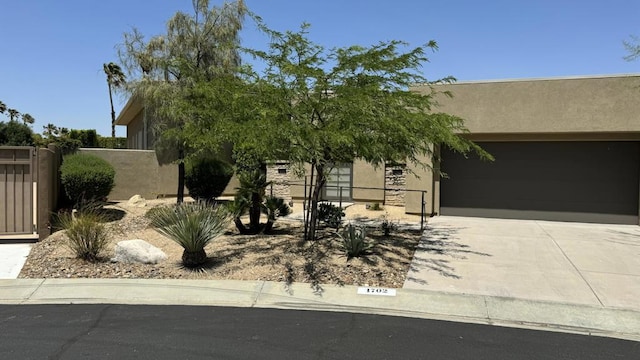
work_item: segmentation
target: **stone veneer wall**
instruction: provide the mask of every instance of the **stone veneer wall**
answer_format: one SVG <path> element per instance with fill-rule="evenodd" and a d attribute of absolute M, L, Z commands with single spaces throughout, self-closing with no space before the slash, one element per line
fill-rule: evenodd
<path fill-rule="evenodd" d="M 270 188 L 267 188 L 267 194 L 273 194 L 273 196 L 279 197 L 285 199 L 285 201 L 291 201 L 292 198 L 289 184 L 290 180 L 290 170 L 288 162 L 275 162 L 267 165 L 267 181 L 273 182 Z"/>
<path fill-rule="evenodd" d="M 384 203 L 387 205 L 398 206 L 405 206 L 406 182 L 406 173 L 405 165 L 385 165 L 385 189 L 399 189 L 397 190 L 385 190 L 385 199 Z"/>

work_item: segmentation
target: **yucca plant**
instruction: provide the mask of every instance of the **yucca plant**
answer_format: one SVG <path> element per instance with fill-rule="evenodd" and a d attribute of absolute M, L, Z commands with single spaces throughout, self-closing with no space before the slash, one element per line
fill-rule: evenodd
<path fill-rule="evenodd" d="M 208 259 L 204 248 L 209 243 L 224 233 L 229 221 L 229 214 L 221 207 L 209 205 L 203 202 L 196 203 L 184 203 L 179 205 L 160 207 L 156 210 L 147 214 L 151 221 L 151 225 L 159 232 L 179 244 L 183 249 L 182 262 L 185 267 L 197 267 L 203 265 Z"/>
<path fill-rule="evenodd" d="M 228 202 L 224 204 L 225 209 L 232 218 L 236 227 L 241 234 L 245 234 L 249 232 L 248 228 L 243 224 L 240 218 L 246 213 L 251 205 L 248 199 L 242 196 L 237 194 L 233 201 Z"/>
<path fill-rule="evenodd" d="M 268 233 L 270 232 L 277 218 L 277 217 L 290 215 L 291 211 L 290 207 L 286 204 L 285 200 L 282 198 L 271 196 L 267 196 L 265 200 L 263 210 L 267 215 L 267 222 L 264 227 L 263 232 Z"/>
<path fill-rule="evenodd" d="M 58 222 L 61 227 L 66 230 L 66 235 L 68 239 L 66 245 L 77 257 L 87 261 L 94 261 L 99 260 L 101 254 L 108 244 L 108 235 L 104 224 L 105 220 L 98 212 L 92 211 L 85 211 L 87 212 L 59 215 Z"/>
<path fill-rule="evenodd" d="M 340 237 L 342 246 L 346 253 L 348 259 L 364 255 L 375 246 L 374 244 L 366 240 L 366 229 L 363 227 L 355 226 L 350 224 L 344 228 L 342 232 L 338 233 Z"/>

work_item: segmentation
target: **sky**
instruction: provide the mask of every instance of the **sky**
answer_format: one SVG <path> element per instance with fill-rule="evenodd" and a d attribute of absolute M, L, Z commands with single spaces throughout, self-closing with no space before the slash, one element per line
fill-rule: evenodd
<path fill-rule="evenodd" d="M 246 0 L 249 9 L 261 17 L 270 28 L 280 31 L 297 30 L 303 22 L 311 23 L 310 39 L 328 48 L 356 45 L 373 45 L 380 41 L 402 40 L 414 47 L 436 40 L 440 50 L 429 55 L 430 62 L 423 67 L 424 77 L 433 80 L 451 75 L 461 81 L 627 74 L 640 74 L 640 60 L 628 62 L 622 58 L 627 54 L 622 42 L 634 35 L 640 36 L 640 1 L 636 0 L 386 0 Z M 22 113 L 29 113 L 37 120 L 32 129 L 39 134 L 47 123 L 74 129 L 96 129 L 100 135 L 110 136 L 110 110 L 107 83 L 102 68 L 103 63 L 118 60 L 116 47 L 122 42 L 123 34 L 135 27 L 148 37 L 165 32 L 167 20 L 177 11 L 191 12 L 191 0 L 0 0 L 0 101 Z M 265 48 L 267 39 L 248 21 L 241 34 L 243 47 Z M 127 99 L 125 93 L 115 97 L 116 114 L 120 111 Z M 126 136 L 126 128 L 118 126 L 117 136 Z M 211 0 L 212 5 L 221 5 L 223 0 Z M 0 114 L 0 121 L 8 120 Z"/>

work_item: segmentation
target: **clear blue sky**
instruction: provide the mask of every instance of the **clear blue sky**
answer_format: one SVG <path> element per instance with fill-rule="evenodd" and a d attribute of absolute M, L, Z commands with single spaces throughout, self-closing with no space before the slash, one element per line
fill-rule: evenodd
<path fill-rule="evenodd" d="M 418 46 L 434 38 L 441 49 L 430 56 L 431 62 L 424 67 L 424 74 L 431 79 L 452 75 L 460 81 L 476 80 L 636 73 L 640 72 L 640 61 L 630 63 L 623 60 L 625 52 L 622 42 L 633 34 L 640 36 L 640 0 L 399 0 L 393 1 L 371 0 L 245 0 L 250 9 L 262 17 L 269 26 L 277 30 L 295 30 L 304 21 L 311 23 L 311 39 L 327 47 L 374 44 L 381 40 L 399 39 Z M 50 123 L 76 129 L 97 129 L 101 135 L 110 135 L 110 113 L 106 81 L 102 68 L 103 63 L 117 60 L 115 46 L 122 41 L 122 34 L 135 26 L 148 36 L 162 33 L 166 22 L 177 10 L 190 11 L 191 0 L 19 0 L 0 0 L 0 100 L 12 108 L 29 113 L 37 119 L 33 130 L 41 133 L 43 125 Z M 243 44 L 250 47 L 265 47 L 265 38 L 248 22 L 242 34 Z M 126 99 L 121 98 L 116 100 L 118 113 Z M 220 5 L 223 0 L 210 0 L 214 4 Z M 124 137 L 123 128 L 117 134 Z"/>

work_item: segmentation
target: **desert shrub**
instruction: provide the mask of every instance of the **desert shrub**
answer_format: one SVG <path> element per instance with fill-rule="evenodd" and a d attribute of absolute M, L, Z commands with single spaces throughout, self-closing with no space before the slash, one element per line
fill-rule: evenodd
<path fill-rule="evenodd" d="M 126 149 L 127 147 L 127 138 L 125 137 L 119 137 L 113 138 L 109 137 L 105 137 L 98 135 L 97 143 L 97 147 L 102 148 L 109 148 Z"/>
<path fill-rule="evenodd" d="M 241 234 L 244 234 L 248 232 L 248 230 L 242 222 L 240 217 L 246 214 L 250 206 L 249 200 L 242 196 L 236 195 L 233 201 L 228 202 L 223 205 L 228 214 L 231 216 L 236 227 Z"/>
<path fill-rule="evenodd" d="M 338 229 L 342 223 L 342 218 L 346 215 L 341 207 L 328 203 L 322 203 L 318 205 L 318 217 L 319 221 L 324 222 L 327 226 Z"/>
<path fill-rule="evenodd" d="M 266 223 L 263 231 L 266 233 L 270 232 L 277 218 L 281 216 L 285 216 L 290 214 L 291 210 L 283 198 L 268 196 L 265 198 L 263 210 L 267 216 L 267 223 Z"/>
<path fill-rule="evenodd" d="M 183 249 L 182 262 L 185 267 L 196 267 L 204 264 L 208 260 L 204 249 L 206 245 L 224 233 L 229 221 L 228 211 L 219 206 L 211 206 L 204 202 L 195 203 L 183 203 L 178 205 L 159 207 L 152 212 L 147 213 L 151 221 L 151 225 L 159 232 L 179 244 Z"/>
<path fill-rule="evenodd" d="M 108 235 L 104 224 L 104 220 L 98 212 L 88 211 L 80 213 L 68 213 L 60 215 L 57 222 L 66 232 L 67 239 L 66 246 L 79 258 L 88 261 L 95 261 L 99 259 L 101 254 L 105 249 L 108 243 Z"/>
<path fill-rule="evenodd" d="M 105 200 L 115 185 L 115 171 L 112 165 L 105 160 L 94 155 L 78 153 L 72 155 L 66 156 L 60 169 L 61 181 L 65 193 L 73 203 L 76 206 L 84 201 L 90 201 Z"/>
<path fill-rule="evenodd" d="M 187 162 L 185 168 L 185 184 L 188 189 L 190 194 L 194 199 L 209 200 L 214 199 L 221 195 L 228 184 L 234 172 L 233 166 L 225 161 L 219 159 L 207 157 L 200 157 Z"/>
<path fill-rule="evenodd" d="M 151 220 L 156 216 L 155 214 L 160 211 L 162 211 L 161 208 L 162 207 L 155 206 L 157 207 L 152 207 L 147 210 L 144 215 L 144 217 L 150 220 Z"/>
<path fill-rule="evenodd" d="M 385 236 L 390 236 L 391 232 L 398 230 L 398 226 L 397 222 L 394 222 L 390 220 L 388 214 L 385 214 L 382 219 L 381 223 L 380 224 L 380 228 Z"/>
<path fill-rule="evenodd" d="M 283 198 L 276 197 L 272 196 L 267 196 L 265 200 L 265 206 L 268 217 L 274 220 L 278 217 L 290 215 L 291 211 L 290 207 Z"/>
<path fill-rule="evenodd" d="M 367 241 L 366 238 L 366 230 L 364 227 L 360 227 L 349 224 L 339 235 L 341 240 L 341 244 L 346 253 L 348 258 L 357 257 L 364 255 L 371 249 L 374 247 L 374 244 Z"/>
<path fill-rule="evenodd" d="M 374 202 L 367 208 L 370 210 L 375 211 L 379 211 L 383 210 L 383 208 L 380 204 L 379 202 Z"/>

